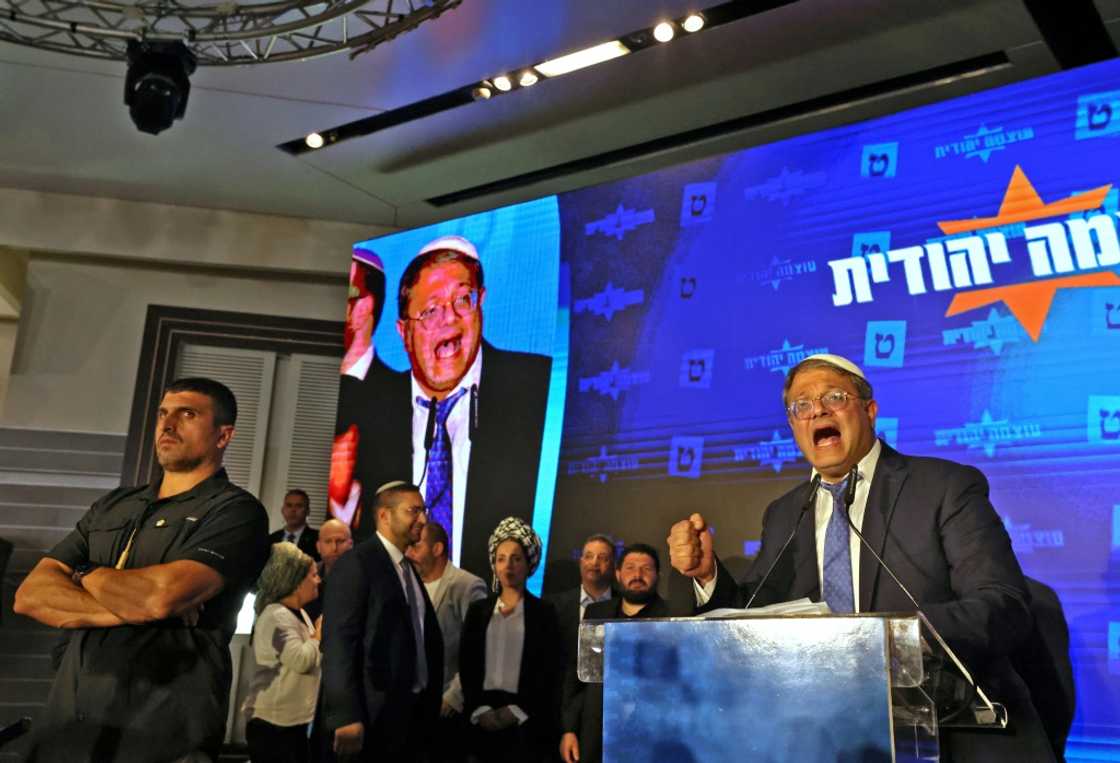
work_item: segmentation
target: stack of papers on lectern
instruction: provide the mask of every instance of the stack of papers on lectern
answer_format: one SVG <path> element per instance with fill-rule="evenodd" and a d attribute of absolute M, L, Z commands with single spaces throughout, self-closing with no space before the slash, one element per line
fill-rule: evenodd
<path fill-rule="evenodd" d="M 801 599 L 778 603 L 762 607 L 754 607 L 750 609 L 728 608 L 722 608 L 697 616 L 698 619 L 735 618 L 752 617 L 770 617 L 788 615 L 826 615 L 831 613 L 826 602 L 814 602 L 807 598 Z"/>

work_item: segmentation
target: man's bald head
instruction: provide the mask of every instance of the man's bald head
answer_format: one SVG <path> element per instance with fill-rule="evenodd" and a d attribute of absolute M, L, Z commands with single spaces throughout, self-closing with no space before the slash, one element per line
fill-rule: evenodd
<path fill-rule="evenodd" d="M 352 548 L 353 544 L 352 535 L 349 526 L 337 519 L 332 518 L 323 523 L 319 530 L 319 537 L 317 543 L 317 548 L 326 571 L 330 570 L 341 555 Z"/>

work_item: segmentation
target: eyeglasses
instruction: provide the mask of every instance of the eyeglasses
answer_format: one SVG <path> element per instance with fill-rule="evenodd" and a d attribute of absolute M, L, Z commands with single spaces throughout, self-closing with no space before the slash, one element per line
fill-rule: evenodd
<path fill-rule="evenodd" d="M 803 398 L 792 401 L 786 408 L 788 415 L 792 418 L 799 420 L 808 420 L 814 415 L 815 403 L 819 402 L 826 412 L 833 413 L 845 409 L 851 401 L 857 398 L 844 390 L 830 390 L 815 398 Z"/>
<path fill-rule="evenodd" d="M 477 290 L 472 290 L 454 297 L 451 301 L 438 303 L 430 306 L 414 317 L 410 317 L 408 320 L 419 322 L 425 329 L 430 330 L 437 328 L 443 316 L 445 308 L 449 306 L 458 317 L 468 317 L 476 311 L 479 302 Z"/>

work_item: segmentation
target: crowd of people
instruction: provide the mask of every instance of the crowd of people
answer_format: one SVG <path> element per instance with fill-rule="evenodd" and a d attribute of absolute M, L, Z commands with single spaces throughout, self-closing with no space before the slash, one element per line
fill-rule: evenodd
<path fill-rule="evenodd" d="M 821 355 L 807 358 L 788 372 L 782 394 L 791 430 L 815 477 L 772 503 L 764 516 L 761 550 L 744 583 L 736 582 L 715 554 L 705 520 L 698 512 L 669 527 L 670 597 L 658 596 L 661 556 L 655 547 L 637 542 L 618 550 L 610 536 L 590 535 L 579 559 L 581 585 L 546 602 L 527 590 L 526 582 L 541 563 L 542 542 L 528 521 L 510 515 L 492 527 L 486 547 L 491 581 L 487 582 L 451 563 L 447 528 L 430 518 L 422 490 L 408 481 L 391 481 L 371 491 L 373 535 L 355 544 L 347 524 L 332 518 L 315 531 L 307 526 L 308 500 L 301 490 L 284 497 L 284 529 L 269 538 L 266 511 L 252 495 L 230 484 L 220 463 L 236 421 L 236 402 L 227 388 L 208 379 L 184 379 L 169 386 L 159 407 L 156 451 L 164 476 L 153 485 L 115 490 L 97 502 L 68 537 L 48 553 L 17 591 L 16 611 L 71 631 L 32 760 L 215 760 L 224 735 L 230 683 L 228 646 L 240 601 L 255 586 L 254 666 L 243 711 L 253 761 L 362 760 L 423 761 L 596 761 L 602 757 L 603 686 L 579 681 L 576 671 L 576 631 L 581 620 L 690 614 L 715 607 L 768 604 L 806 596 L 839 613 L 914 610 L 904 591 L 883 576 L 847 526 L 856 526 L 917 599 L 926 616 L 1011 712 L 1012 725 L 998 732 L 942 731 L 943 760 L 1050 760 L 1061 754 L 1047 738 L 1025 685 L 1006 657 L 1033 629 L 1027 585 L 979 471 L 949 461 L 903 456 L 875 437 L 876 402 L 863 371 L 844 357 Z"/>

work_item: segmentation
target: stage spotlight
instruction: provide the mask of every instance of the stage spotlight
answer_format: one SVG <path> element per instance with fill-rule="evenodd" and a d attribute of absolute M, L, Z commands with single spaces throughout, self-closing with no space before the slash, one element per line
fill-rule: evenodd
<path fill-rule="evenodd" d="M 533 70 L 529 69 L 522 72 L 519 79 L 519 85 L 523 87 L 530 87 L 538 82 L 538 75 Z"/>
<path fill-rule="evenodd" d="M 144 41 L 129 40 L 127 47 L 128 68 L 126 77 L 124 101 L 138 130 L 155 135 L 170 127 L 174 121 L 184 116 L 190 89 L 189 77 L 195 70 L 198 61 L 182 42 Z"/>
<path fill-rule="evenodd" d="M 508 76 L 504 75 L 499 75 L 492 80 L 494 85 L 499 91 L 506 92 L 512 89 L 512 82 Z"/>
<path fill-rule="evenodd" d="M 675 35 L 675 29 L 671 22 L 664 21 L 659 23 L 654 27 L 653 34 L 654 38 L 659 42 L 663 43 L 671 41 Z"/>
<path fill-rule="evenodd" d="M 484 100 L 488 99 L 493 95 L 490 87 L 484 84 L 473 88 L 471 92 L 472 97 L 475 100 Z"/>
<path fill-rule="evenodd" d="M 324 139 L 322 135 L 317 132 L 312 132 L 306 136 L 304 143 L 311 149 L 320 149 L 324 144 Z"/>
<path fill-rule="evenodd" d="M 695 13 L 685 18 L 681 25 L 684 30 L 689 33 L 693 33 L 702 29 L 705 24 L 705 19 L 701 14 Z"/>

